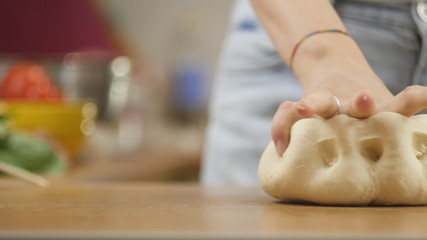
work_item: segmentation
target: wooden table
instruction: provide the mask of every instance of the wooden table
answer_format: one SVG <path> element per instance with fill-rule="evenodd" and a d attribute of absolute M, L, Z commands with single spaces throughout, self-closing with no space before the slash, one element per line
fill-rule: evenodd
<path fill-rule="evenodd" d="M 422 206 L 412 207 L 332 207 L 305 205 L 296 205 L 280 203 L 267 196 L 259 188 L 216 187 L 208 188 L 190 184 L 142 183 L 74 182 L 60 181 L 47 188 L 37 187 L 18 180 L 0 179 L 0 238 L 5 239 L 361 239 L 365 238 L 388 239 L 416 239 L 427 238 L 427 207 Z"/>

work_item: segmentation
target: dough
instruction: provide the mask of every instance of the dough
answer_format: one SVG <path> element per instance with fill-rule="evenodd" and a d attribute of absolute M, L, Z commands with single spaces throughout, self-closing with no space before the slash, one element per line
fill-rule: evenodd
<path fill-rule="evenodd" d="M 282 157 L 278 156 L 272 141 L 267 147 L 261 158 L 259 168 L 259 179 L 264 190 L 273 197 L 289 202 L 307 202 L 330 205 L 419 205 L 427 203 L 427 115 L 419 115 L 408 118 L 399 114 L 388 112 L 383 112 L 366 119 L 357 119 L 351 118 L 346 115 L 339 115 L 327 120 L 310 118 L 301 120 L 295 123 L 291 131 L 291 140 L 288 148 Z"/>

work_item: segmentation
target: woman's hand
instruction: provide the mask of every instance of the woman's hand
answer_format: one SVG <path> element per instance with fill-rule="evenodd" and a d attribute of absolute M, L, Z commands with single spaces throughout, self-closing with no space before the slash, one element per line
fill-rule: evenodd
<path fill-rule="evenodd" d="M 304 93 L 303 99 L 297 102 L 285 102 L 280 105 L 273 119 L 272 128 L 272 137 L 279 155 L 283 154 L 288 145 L 291 126 L 300 119 L 317 116 L 327 119 L 332 117 L 339 113 L 358 118 L 365 118 L 382 111 L 390 111 L 410 116 L 427 107 L 427 88 L 419 86 L 410 86 L 394 97 L 389 91 L 379 77 L 375 74 L 355 41 L 347 35 L 338 33 L 316 34 L 305 40 L 303 44 L 299 45 L 298 51 L 294 52 L 296 46 L 309 33 L 316 31 L 328 29 L 337 29 L 346 31 L 345 26 L 331 4 L 329 0 L 304 0 L 258 1 L 252 0 L 251 2 L 258 17 L 268 33 L 282 59 L 289 65 L 292 57 L 292 70 L 301 84 Z M 339 100 L 339 107 L 335 98 Z"/>
<path fill-rule="evenodd" d="M 273 119 L 272 128 L 272 137 L 275 144 L 278 155 L 282 156 L 288 146 L 290 138 L 290 129 L 295 122 L 301 119 L 317 116 L 326 119 L 330 118 L 339 113 L 346 114 L 351 117 L 360 118 L 366 118 L 378 112 L 386 111 L 398 113 L 408 117 L 412 116 L 427 107 L 427 87 L 419 86 L 410 86 L 395 96 L 376 98 L 366 90 L 362 90 L 353 95 L 348 101 L 342 100 L 337 101 L 335 96 L 330 91 L 326 91 L 314 93 L 297 102 L 283 102 L 279 107 Z"/>

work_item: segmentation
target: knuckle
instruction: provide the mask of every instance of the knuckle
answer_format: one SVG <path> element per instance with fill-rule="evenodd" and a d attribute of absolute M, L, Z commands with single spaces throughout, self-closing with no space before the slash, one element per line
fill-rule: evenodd
<path fill-rule="evenodd" d="M 405 96 L 409 97 L 413 97 L 419 94 L 421 92 L 419 91 L 425 90 L 425 87 L 418 85 L 412 85 L 414 86 L 409 86 L 404 89 L 403 91 L 405 95 Z"/>
<path fill-rule="evenodd" d="M 404 99 L 403 103 L 405 108 L 411 108 L 415 106 L 420 103 L 419 102 L 420 96 L 423 96 L 427 94 L 427 88 L 423 86 L 417 85 L 412 85 L 414 86 L 409 86 L 404 89 L 403 91 Z"/>
<path fill-rule="evenodd" d="M 278 110 L 288 110 L 293 108 L 294 102 L 288 101 L 284 101 L 286 102 L 283 102 L 279 105 Z"/>

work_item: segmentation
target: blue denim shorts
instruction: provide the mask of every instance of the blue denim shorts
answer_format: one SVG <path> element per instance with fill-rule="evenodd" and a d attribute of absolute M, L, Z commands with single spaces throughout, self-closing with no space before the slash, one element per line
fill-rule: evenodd
<path fill-rule="evenodd" d="M 272 118 L 278 106 L 284 101 L 296 101 L 300 99 L 302 90 L 291 70 L 284 64 L 266 33 L 257 19 L 248 1 L 237 1 L 230 22 L 228 33 L 223 45 L 223 49 L 211 100 L 209 120 L 202 163 L 201 183 L 211 185 L 258 185 L 257 169 L 260 156 L 271 139 L 270 131 Z M 427 24 L 419 15 L 416 3 L 386 3 L 367 1 L 336 0 L 334 5 L 351 35 L 359 45 L 372 67 L 394 95 L 409 85 L 418 84 L 427 85 L 427 54 L 426 48 Z"/>

